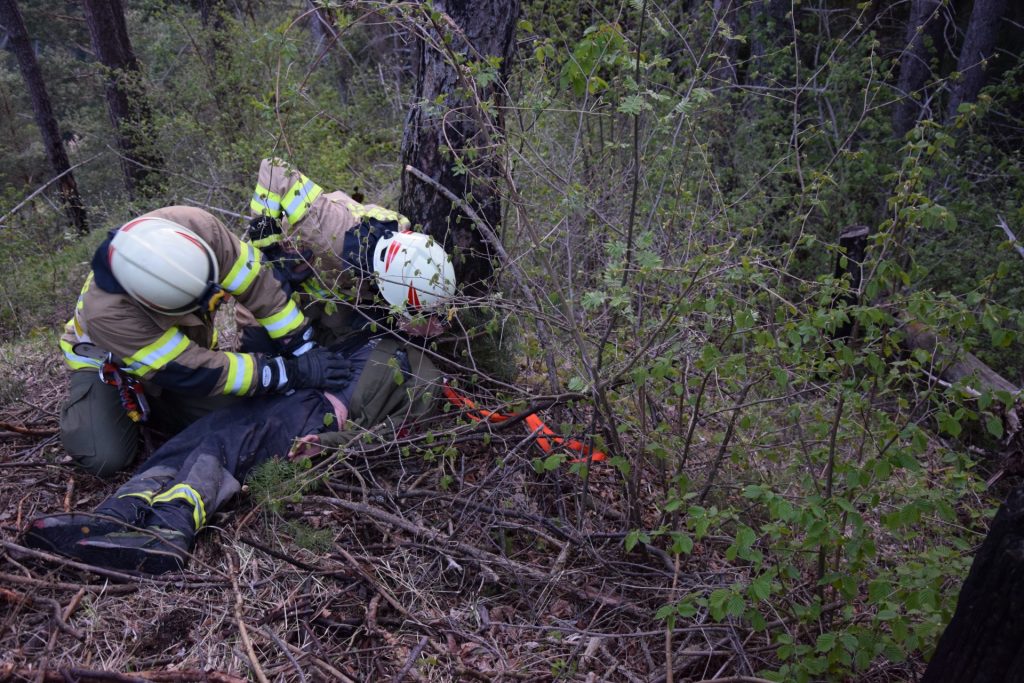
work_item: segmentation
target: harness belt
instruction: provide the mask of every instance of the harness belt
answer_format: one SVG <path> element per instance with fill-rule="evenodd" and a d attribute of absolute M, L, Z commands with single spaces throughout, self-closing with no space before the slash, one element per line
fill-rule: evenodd
<path fill-rule="evenodd" d="M 606 460 L 606 454 L 596 450 L 575 439 L 567 439 L 558 435 L 545 424 L 534 412 L 524 417 L 524 421 L 536 438 L 537 445 L 546 453 L 550 453 L 557 447 L 563 447 L 580 455 L 569 460 L 573 463 L 600 462 Z M 456 407 L 464 410 L 469 418 L 475 421 L 485 421 L 493 423 L 501 423 L 517 416 L 478 408 L 472 399 L 453 388 L 445 381 L 442 387 L 445 397 Z"/>

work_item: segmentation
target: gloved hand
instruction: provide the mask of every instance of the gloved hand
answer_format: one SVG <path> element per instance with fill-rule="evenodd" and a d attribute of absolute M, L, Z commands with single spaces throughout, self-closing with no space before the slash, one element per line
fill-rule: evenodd
<path fill-rule="evenodd" d="M 352 379 L 353 373 L 351 363 L 343 354 L 321 347 L 317 347 L 296 358 L 265 357 L 260 360 L 257 375 L 259 383 L 256 393 L 285 392 L 294 389 L 310 388 L 336 392 L 344 390 Z"/>
<path fill-rule="evenodd" d="M 263 250 L 272 245 L 280 242 L 282 238 L 282 230 L 278 221 L 272 217 L 264 215 L 255 218 L 251 220 L 246 230 L 246 237 L 251 241 L 254 246 Z"/>
<path fill-rule="evenodd" d="M 351 362 L 340 353 L 324 348 L 316 348 L 297 358 L 285 359 L 284 363 L 286 370 L 288 388 L 305 388 L 322 389 L 334 392 L 339 392 L 345 389 L 352 378 L 353 372 Z"/>
<path fill-rule="evenodd" d="M 318 347 L 317 343 L 313 338 L 313 329 L 311 324 L 307 323 L 305 327 L 297 333 L 287 337 L 284 344 L 279 346 L 282 355 L 294 357 L 298 357 Z"/>

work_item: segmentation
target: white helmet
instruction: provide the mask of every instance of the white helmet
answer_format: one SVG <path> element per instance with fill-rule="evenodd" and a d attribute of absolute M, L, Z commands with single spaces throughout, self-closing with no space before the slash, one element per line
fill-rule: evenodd
<path fill-rule="evenodd" d="M 210 246 L 191 230 L 166 219 L 154 217 L 142 217 L 126 224 L 115 232 L 108 249 L 108 259 L 111 271 L 118 282 L 132 298 L 148 308 L 161 314 L 178 315 L 195 310 L 210 286 L 218 281 L 218 265 Z"/>
<path fill-rule="evenodd" d="M 409 316 L 441 306 L 455 294 L 456 285 L 453 265 L 446 251 L 428 235 L 407 230 L 383 237 L 377 242 L 372 261 L 379 291 L 388 303 L 399 308 Z"/>

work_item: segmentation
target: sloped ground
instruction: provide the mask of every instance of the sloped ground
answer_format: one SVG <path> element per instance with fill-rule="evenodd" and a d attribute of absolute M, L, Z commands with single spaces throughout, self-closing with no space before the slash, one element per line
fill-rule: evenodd
<path fill-rule="evenodd" d="M 619 475 L 610 466 L 596 465 L 588 483 L 590 506 L 578 509 L 584 484 L 575 476 L 535 472 L 530 460 L 538 455 L 518 427 L 494 435 L 485 446 L 473 425 L 456 426 L 451 416 L 444 417 L 459 453 L 430 461 L 421 456 L 422 436 L 389 447 L 353 446 L 344 459 L 323 461 L 298 477 L 316 486 L 301 495 L 278 473 L 272 485 L 243 496 L 201 536 L 189 572 L 157 578 L 99 570 L 20 547 L 18 533 L 35 516 L 64 510 L 91 509 L 113 490 L 117 482 L 98 481 L 67 466 L 55 432 L 65 381 L 47 340 L 35 341 L 4 356 L 5 398 L 0 414 L 0 614 L 0 680 L 87 681 L 157 680 L 416 681 L 666 681 L 666 652 L 673 652 L 673 681 L 757 681 L 756 672 L 773 666 L 771 640 L 738 620 L 712 624 L 705 613 L 679 622 L 669 635 L 653 616 L 660 606 L 687 593 L 706 592 L 735 580 L 744 570 L 724 558 L 729 540 L 705 539 L 681 565 L 653 545 L 625 554 Z M 910 680 L 913 664 L 872 670 L 870 680 Z M 789 629 L 783 616 L 768 625 L 768 633 Z M 268 492 L 279 497 L 279 505 L 261 504 Z"/>

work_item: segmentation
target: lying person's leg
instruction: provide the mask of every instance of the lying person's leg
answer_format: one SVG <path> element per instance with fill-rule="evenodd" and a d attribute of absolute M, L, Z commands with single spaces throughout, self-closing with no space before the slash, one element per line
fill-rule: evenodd
<path fill-rule="evenodd" d="M 27 545 L 83 559 L 98 565 L 154 572 L 168 571 L 184 563 L 197 530 L 233 494 L 253 467 L 274 457 L 286 456 L 295 437 L 324 430 L 326 414 L 335 414 L 330 402 L 317 390 L 302 390 L 287 396 L 275 396 L 258 399 L 204 417 L 160 447 L 134 477 L 91 514 L 56 515 L 35 520 L 24 536 Z"/>

